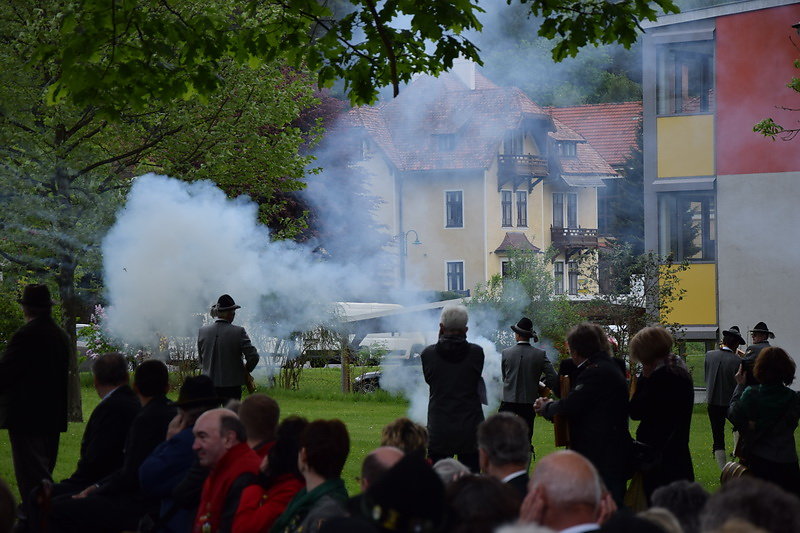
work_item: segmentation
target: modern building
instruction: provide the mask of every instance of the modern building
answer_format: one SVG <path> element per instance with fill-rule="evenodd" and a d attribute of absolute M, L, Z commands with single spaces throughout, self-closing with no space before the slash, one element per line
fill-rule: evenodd
<path fill-rule="evenodd" d="M 349 124 L 360 132 L 363 149 L 362 167 L 369 175 L 371 193 L 383 199 L 377 218 L 397 240 L 399 285 L 434 291 L 467 291 L 496 274 L 501 274 L 512 250 L 543 251 L 552 245 L 560 251 L 553 264 L 556 291 L 577 295 L 591 291 L 590 277 L 578 271 L 574 253 L 597 247 L 597 190 L 606 178 L 618 177 L 612 168 L 582 136 L 553 117 L 516 88 L 498 87 L 476 71 L 474 63 L 458 62 L 453 71 L 436 78 L 421 75 L 392 100 L 377 107 L 360 107 L 349 112 Z"/>
<path fill-rule="evenodd" d="M 689 268 L 681 277 L 681 287 L 687 292 L 665 319 L 685 325 L 687 338 L 715 342 L 717 329 L 738 325 L 745 331 L 764 320 L 776 335 L 775 343 L 799 355 L 800 332 L 793 306 L 800 298 L 800 284 L 793 280 L 800 262 L 800 214 L 796 204 L 800 194 L 800 140 L 772 140 L 752 131 L 754 124 L 769 116 L 780 122 L 796 125 L 800 114 L 783 108 L 800 108 L 800 95 L 786 86 L 798 73 L 792 62 L 800 56 L 800 39 L 793 25 L 800 21 L 800 2 L 773 0 L 738 1 L 661 17 L 645 27 L 644 44 L 643 110 L 645 181 L 645 247 L 690 263 Z"/>

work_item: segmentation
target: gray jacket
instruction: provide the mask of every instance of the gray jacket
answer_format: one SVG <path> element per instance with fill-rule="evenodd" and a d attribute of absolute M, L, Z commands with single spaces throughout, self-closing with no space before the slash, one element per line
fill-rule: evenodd
<path fill-rule="evenodd" d="M 259 355 L 256 349 L 252 344 L 244 328 L 218 318 L 214 323 L 201 327 L 198 334 L 198 354 L 203 373 L 210 376 L 215 387 L 228 387 L 245 385 L 246 380 L 246 374 L 255 368 L 259 360 Z"/>
<path fill-rule="evenodd" d="M 503 402 L 524 403 L 532 404 L 539 397 L 538 384 L 544 374 L 544 382 L 550 389 L 555 391 L 558 383 L 558 376 L 543 350 L 534 347 L 527 343 L 519 343 L 502 351 L 503 397 Z"/>
<path fill-rule="evenodd" d="M 706 352 L 705 358 L 705 378 L 707 390 L 707 402 L 710 405 L 721 406 L 728 406 L 736 386 L 735 375 L 741 363 L 741 359 L 732 351 L 728 349 L 719 349 Z"/>

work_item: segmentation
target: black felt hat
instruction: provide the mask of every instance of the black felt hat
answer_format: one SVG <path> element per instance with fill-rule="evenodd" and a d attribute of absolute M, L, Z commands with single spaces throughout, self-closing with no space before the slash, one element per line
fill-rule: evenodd
<path fill-rule="evenodd" d="M 197 376 L 191 376 L 186 378 L 180 389 L 178 399 L 174 405 L 183 409 L 202 406 L 217 407 L 220 405 L 222 400 L 217 396 L 212 379 L 206 375 L 201 375 Z"/>
<path fill-rule="evenodd" d="M 768 335 L 768 338 L 773 339 L 775 338 L 775 334 L 769 330 L 765 322 L 758 322 L 753 329 L 750 330 L 751 333 L 755 332 L 758 333 L 763 333 Z"/>
<path fill-rule="evenodd" d="M 536 333 L 533 329 L 533 324 L 531 320 L 526 317 L 522 317 L 516 325 L 512 325 L 511 328 L 517 334 L 531 338 L 533 338 L 534 342 L 538 342 L 538 337 Z"/>
<path fill-rule="evenodd" d="M 738 340 L 738 345 L 743 345 L 747 343 L 741 335 L 740 330 L 738 326 L 732 326 L 731 328 L 722 332 L 724 340 L 727 337 L 731 337 L 734 339 Z"/>
<path fill-rule="evenodd" d="M 18 301 L 20 304 L 33 307 L 50 307 L 55 303 L 51 298 L 50 292 L 47 286 L 42 284 L 31 284 L 24 287 L 22 297 Z"/>
<path fill-rule="evenodd" d="M 424 458 L 416 454 L 408 454 L 370 485 L 364 495 L 362 503 L 365 516 L 369 519 L 382 531 L 410 531 L 429 532 L 438 531 L 444 519 L 445 491 L 443 483 Z"/>
<path fill-rule="evenodd" d="M 218 300 L 216 306 L 217 311 L 223 311 L 234 310 L 242 307 L 236 304 L 231 296 L 227 294 L 223 294 Z"/>

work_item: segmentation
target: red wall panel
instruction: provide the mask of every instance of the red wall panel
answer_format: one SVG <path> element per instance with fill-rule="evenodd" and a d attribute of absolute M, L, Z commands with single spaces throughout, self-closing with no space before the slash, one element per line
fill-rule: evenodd
<path fill-rule="evenodd" d="M 800 111 L 791 112 L 775 108 L 781 106 L 800 109 L 800 94 L 785 86 L 794 77 L 800 77 L 800 70 L 793 67 L 793 59 L 800 59 L 800 38 L 791 25 L 800 21 L 800 4 L 721 17 L 716 20 L 716 65 L 717 121 L 716 125 L 717 175 L 796 171 L 800 171 L 800 136 L 790 141 L 772 140 L 752 131 L 753 125 L 765 117 L 772 117 L 785 127 L 800 128 Z"/>

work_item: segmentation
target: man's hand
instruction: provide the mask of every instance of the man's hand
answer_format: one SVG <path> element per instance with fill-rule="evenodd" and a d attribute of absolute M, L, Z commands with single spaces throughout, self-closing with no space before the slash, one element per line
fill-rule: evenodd
<path fill-rule="evenodd" d="M 737 372 L 734 377 L 736 382 L 741 385 L 745 385 L 747 376 L 742 364 L 740 364 Z"/>
<path fill-rule="evenodd" d="M 168 426 L 166 436 L 166 440 L 168 440 L 187 427 L 187 419 L 183 416 L 183 412 L 179 410 L 177 415 L 173 418 Z"/>
<path fill-rule="evenodd" d="M 534 404 L 534 408 L 537 414 L 543 414 L 544 411 L 547 405 L 554 400 L 547 398 L 541 397 L 536 400 Z"/>
<path fill-rule="evenodd" d="M 99 488 L 99 484 L 92 484 L 79 493 L 72 496 L 73 499 L 84 499 L 98 488 Z"/>
<path fill-rule="evenodd" d="M 537 486 L 528 492 L 523 501 L 520 508 L 519 523 L 524 524 L 535 524 L 542 525 L 547 508 L 547 496 L 543 486 Z"/>

